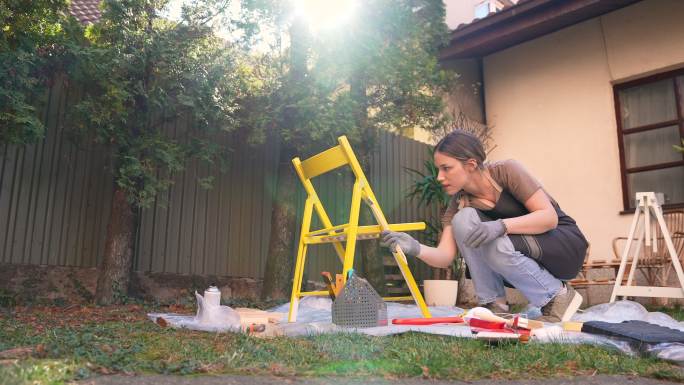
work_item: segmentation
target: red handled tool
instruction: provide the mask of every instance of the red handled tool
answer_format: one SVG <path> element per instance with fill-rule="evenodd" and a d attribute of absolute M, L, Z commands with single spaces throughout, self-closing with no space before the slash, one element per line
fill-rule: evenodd
<path fill-rule="evenodd" d="M 393 319 L 392 322 L 393 324 L 398 325 L 427 325 L 443 323 L 464 323 L 463 318 L 455 316 L 457 317 L 444 317 L 422 318 L 415 318 Z"/>

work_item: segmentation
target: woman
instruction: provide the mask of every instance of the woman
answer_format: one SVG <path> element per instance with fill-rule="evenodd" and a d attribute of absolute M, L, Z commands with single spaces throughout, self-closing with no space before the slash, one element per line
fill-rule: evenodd
<path fill-rule="evenodd" d="M 564 213 L 557 203 L 527 171 L 519 162 L 512 160 L 484 164 L 486 155 L 480 139 L 466 131 L 456 130 L 445 137 L 436 145 L 434 159 L 439 170 L 438 179 L 447 194 L 453 196 L 442 220 L 443 232 L 437 248 L 422 245 L 406 233 L 383 231 L 383 243 L 392 248 L 399 244 L 405 254 L 415 256 L 434 267 L 448 267 L 459 249 L 468 267 L 479 303 L 497 312 L 508 312 L 505 296 L 504 283 L 508 283 L 519 290 L 533 306 L 541 307 L 542 321 L 555 322 L 568 320 L 577 310 L 583 298 L 562 280 L 574 279 L 581 267 L 588 247 L 588 243 L 573 219 Z"/>

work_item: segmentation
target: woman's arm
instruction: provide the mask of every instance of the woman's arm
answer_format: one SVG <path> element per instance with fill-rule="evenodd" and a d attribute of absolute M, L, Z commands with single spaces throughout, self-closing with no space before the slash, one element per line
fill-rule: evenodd
<path fill-rule="evenodd" d="M 456 243 L 453 237 L 452 226 L 448 224 L 443 230 L 439 243 L 437 247 L 432 247 L 421 244 L 420 247 L 420 253 L 416 256 L 431 266 L 441 268 L 445 268 L 450 266 L 456 254 L 457 248 Z"/>
<path fill-rule="evenodd" d="M 556 228 L 558 221 L 558 216 L 549 199 L 545 192 L 540 187 L 524 204 L 530 214 L 517 217 L 503 219 L 507 229 L 508 234 L 540 234 Z"/>

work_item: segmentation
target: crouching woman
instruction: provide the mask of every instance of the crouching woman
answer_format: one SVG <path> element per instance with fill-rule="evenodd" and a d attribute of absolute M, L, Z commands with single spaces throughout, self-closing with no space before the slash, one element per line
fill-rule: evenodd
<path fill-rule="evenodd" d="M 443 219 L 443 232 L 437 248 L 424 245 L 405 233 L 387 231 L 382 234 L 383 244 L 392 248 L 398 244 L 407 255 L 416 256 L 433 267 L 448 267 L 459 250 L 464 258 L 480 304 L 498 313 L 509 311 L 505 296 L 505 284 L 515 287 L 525 296 L 531 305 L 541 308 L 543 322 L 556 322 L 568 320 L 580 306 L 583 298 L 565 282 L 575 277 L 581 267 L 589 244 L 574 220 L 562 211 L 558 204 L 520 163 L 514 160 L 485 163 L 486 156 L 481 140 L 466 131 L 456 130 L 444 137 L 435 147 L 434 160 L 439 170 L 438 179 L 447 194 L 452 197 Z"/>

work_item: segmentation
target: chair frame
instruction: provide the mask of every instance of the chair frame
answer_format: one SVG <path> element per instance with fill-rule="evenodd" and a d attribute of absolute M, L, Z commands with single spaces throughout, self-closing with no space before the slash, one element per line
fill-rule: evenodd
<path fill-rule="evenodd" d="M 400 231 L 424 230 L 426 226 L 424 222 L 392 224 L 388 223 L 355 155 L 346 137 L 341 135 L 338 139 L 339 144 L 303 161 L 296 157 L 292 160 L 294 167 L 307 194 L 303 212 L 303 217 L 295 266 L 288 321 L 296 322 L 299 300 L 305 296 L 327 296 L 329 291 L 302 291 L 302 282 L 306 260 L 306 256 L 309 245 L 332 243 L 342 265 L 342 283 L 346 283 L 348 273 L 353 267 L 356 241 L 377 238 L 383 230 Z M 352 191 L 350 215 L 348 223 L 340 225 L 333 225 L 311 182 L 313 178 L 346 165 L 350 166 L 355 178 Z M 409 288 L 412 296 L 394 297 L 385 297 L 384 300 L 414 300 L 419 307 L 423 316 L 427 318 L 431 317 L 422 295 L 408 266 L 406 256 L 398 246 L 392 253 Z M 362 201 L 368 205 L 378 225 L 359 226 L 359 216 Z M 325 228 L 312 231 L 310 229 L 314 210 Z"/>

